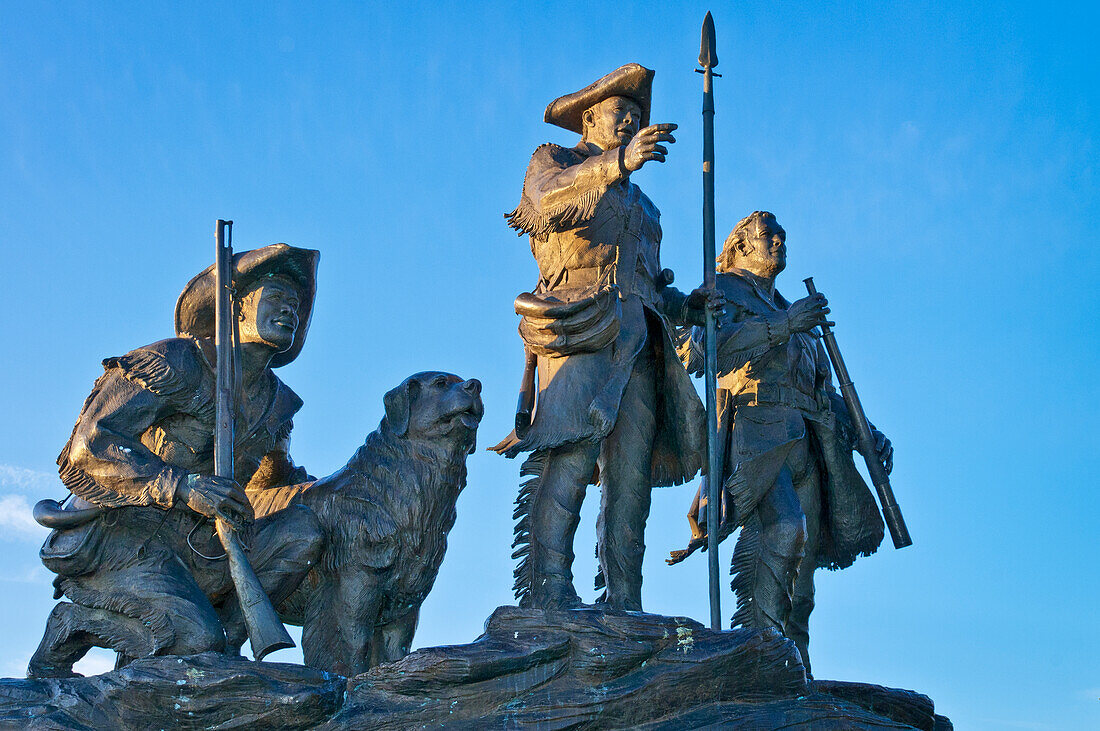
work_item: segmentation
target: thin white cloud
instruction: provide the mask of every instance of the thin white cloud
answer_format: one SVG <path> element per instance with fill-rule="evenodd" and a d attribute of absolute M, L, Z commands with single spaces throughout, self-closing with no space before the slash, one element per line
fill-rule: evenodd
<path fill-rule="evenodd" d="M 0 672 L 6 678 L 21 678 L 25 676 L 30 658 L 30 653 L 26 653 L 21 659 L 8 660 L 0 662 Z"/>
<path fill-rule="evenodd" d="M 32 517 L 31 506 L 26 496 L 13 494 L 1 494 L 0 499 L 0 538 L 17 539 L 21 540 L 30 539 L 40 540 L 44 538 L 48 531 L 43 527 L 37 524 Z"/>
<path fill-rule="evenodd" d="M 0 464 L 0 489 L 33 494 L 40 494 L 57 491 L 63 488 L 56 473 L 47 472 L 6 464 Z"/>
<path fill-rule="evenodd" d="M 85 676 L 99 675 L 113 670 L 116 656 L 114 652 L 100 648 L 92 648 L 86 656 L 73 665 L 74 671 Z M 20 678 L 25 676 L 28 663 L 31 655 L 27 654 L 19 659 L 0 662 L 0 672 L 6 678 Z"/>
<path fill-rule="evenodd" d="M 14 567 L 10 570 L 4 573 L 0 574 L 0 582 L 25 584 L 48 585 L 52 582 L 54 575 L 47 570 L 42 564 L 35 564 L 21 567 Z"/>

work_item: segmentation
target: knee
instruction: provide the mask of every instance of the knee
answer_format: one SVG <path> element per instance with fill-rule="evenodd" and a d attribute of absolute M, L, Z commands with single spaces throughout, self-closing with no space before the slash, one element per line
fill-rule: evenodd
<path fill-rule="evenodd" d="M 315 512 L 305 505 L 296 504 L 286 508 L 285 529 L 292 539 L 289 543 L 293 548 L 297 561 L 304 565 L 313 566 L 320 560 L 325 544 L 322 526 Z"/>
<path fill-rule="evenodd" d="M 205 617 L 200 620 L 192 622 L 188 622 L 186 628 L 177 623 L 176 630 L 176 641 L 172 646 L 168 653 L 174 655 L 188 655 L 206 652 L 224 652 L 226 648 L 226 637 L 223 627 L 216 617 Z"/>
<path fill-rule="evenodd" d="M 785 516 L 774 524 L 771 531 L 775 548 L 781 555 L 788 557 L 801 557 L 807 540 L 807 530 L 805 518 L 801 515 L 796 516 Z"/>

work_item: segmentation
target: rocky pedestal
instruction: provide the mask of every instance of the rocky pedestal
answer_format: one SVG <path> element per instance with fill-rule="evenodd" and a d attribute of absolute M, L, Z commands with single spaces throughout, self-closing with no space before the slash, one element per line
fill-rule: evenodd
<path fill-rule="evenodd" d="M 485 633 L 471 644 L 421 649 L 402 660 L 349 679 L 293 665 L 253 662 L 211 654 L 138 660 L 121 670 L 90 678 L 0 681 L 0 727 L 38 729 L 358 729 L 458 728 L 630 729 L 680 729 L 716 726 L 738 729 L 951 729 L 949 720 L 934 714 L 932 700 L 917 693 L 864 684 L 823 681 L 808 683 L 794 645 L 777 633 L 740 630 L 714 633 L 693 620 L 636 613 L 607 613 L 590 608 L 553 613 L 502 606 L 488 619 Z"/>

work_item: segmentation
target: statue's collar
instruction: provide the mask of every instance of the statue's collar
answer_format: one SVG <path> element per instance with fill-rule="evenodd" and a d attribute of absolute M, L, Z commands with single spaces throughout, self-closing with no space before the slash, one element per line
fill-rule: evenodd
<path fill-rule="evenodd" d="M 773 286 L 773 295 L 769 296 L 766 285 L 766 279 L 747 270 L 735 267 L 730 267 L 726 272 L 735 275 L 750 283 L 758 296 L 774 309 L 787 309 L 790 303 L 780 294 L 778 289 Z"/>
<path fill-rule="evenodd" d="M 603 153 L 603 149 L 593 143 L 581 140 L 574 149 L 579 153 L 587 157 L 597 156 Z"/>
<path fill-rule="evenodd" d="M 254 433 L 261 425 L 267 426 L 269 430 L 274 430 L 287 421 L 302 407 L 303 403 L 300 397 L 282 381 L 269 366 L 264 377 L 268 379 L 271 384 L 269 400 L 261 417 L 255 422 L 249 425 L 248 434 Z M 206 366 L 210 369 L 212 373 L 216 373 L 216 349 L 212 339 L 198 339 L 192 338 L 200 353 Z"/>

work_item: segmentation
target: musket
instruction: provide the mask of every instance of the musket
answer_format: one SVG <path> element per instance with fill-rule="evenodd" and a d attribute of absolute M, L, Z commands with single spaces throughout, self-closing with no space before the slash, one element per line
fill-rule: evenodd
<path fill-rule="evenodd" d="M 877 493 L 885 521 L 889 529 L 894 546 L 898 549 L 912 545 L 912 540 L 893 492 L 886 469 L 878 457 L 870 426 L 830 326 L 823 323 L 821 327 L 823 343 L 835 370 L 841 393 L 857 433 L 857 449 L 863 457 Z M 812 296 L 818 293 L 811 277 L 804 280 L 808 293 Z"/>
<path fill-rule="evenodd" d="M 719 530 L 720 492 L 723 483 L 718 455 L 717 432 L 717 352 L 715 315 L 709 307 L 705 307 L 704 368 L 707 429 L 707 473 L 705 480 L 707 491 L 707 538 L 711 624 L 712 630 L 720 630 L 722 623 L 720 603 L 718 534 Z M 714 23 L 711 13 L 707 11 L 702 27 L 699 63 L 702 69 L 695 69 L 704 76 L 702 115 L 703 119 L 703 287 L 712 291 L 716 288 L 716 255 L 714 209 L 714 105 L 712 81 L 715 76 L 712 69 L 718 64 Z"/>
<path fill-rule="evenodd" d="M 215 306 L 216 328 L 216 408 L 214 470 L 216 476 L 234 480 L 234 451 L 238 349 L 238 339 L 233 292 L 233 256 L 231 240 L 232 222 L 218 219 L 216 225 L 216 295 Z M 257 661 L 276 650 L 295 646 L 252 567 L 237 534 L 230 524 L 221 519 L 216 519 L 216 531 L 225 551 L 231 576 L 248 633 L 253 654 Z"/>

